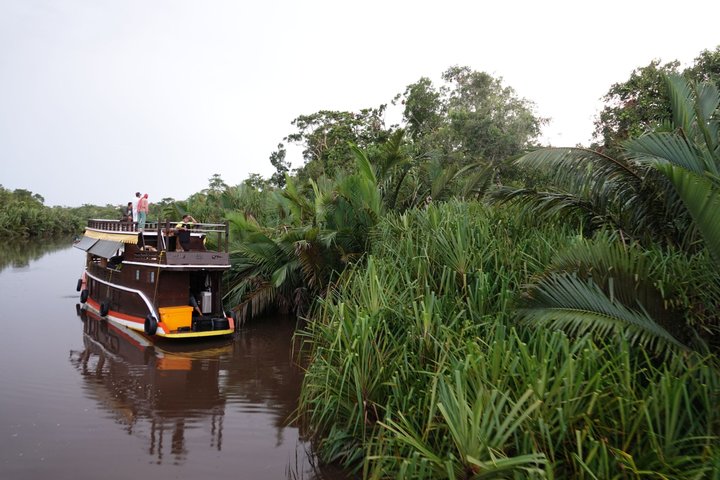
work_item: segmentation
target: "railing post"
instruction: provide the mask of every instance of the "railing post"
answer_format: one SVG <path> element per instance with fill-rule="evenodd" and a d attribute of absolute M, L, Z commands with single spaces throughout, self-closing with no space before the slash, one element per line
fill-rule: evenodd
<path fill-rule="evenodd" d="M 225 253 L 229 253 L 229 223 L 226 219 L 225 224 Z"/>

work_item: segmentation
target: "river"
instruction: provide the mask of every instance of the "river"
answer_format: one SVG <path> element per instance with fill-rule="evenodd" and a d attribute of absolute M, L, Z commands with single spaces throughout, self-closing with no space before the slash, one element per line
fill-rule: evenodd
<path fill-rule="evenodd" d="M 339 472 L 316 468 L 309 441 L 293 419 L 302 381 L 302 371 L 294 361 L 292 342 L 295 320 L 287 318 L 267 318 L 247 324 L 230 340 L 201 344 L 153 344 L 123 329 L 117 329 L 78 310 L 77 279 L 81 276 L 85 253 L 64 243 L 45 250 L 33 244 L 0 250 L 0 364 L 0 479 L 125 479 L 133 477 L 154 479 L 343 479 Z"/>

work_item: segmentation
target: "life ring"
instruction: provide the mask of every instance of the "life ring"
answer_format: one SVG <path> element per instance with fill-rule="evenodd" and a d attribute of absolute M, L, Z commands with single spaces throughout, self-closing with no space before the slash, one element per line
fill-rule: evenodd
<path fill-rule="evenodd" d="M 80 292 L 82 288 L 83 279 L 81 278 L 79 278 L 77 284 L 76 291 Z"/>
<path fill-rule="evenodd" d="M 151 335 L 155 335 L 158 326 L 157 321 L 153 315 L 149 314 L 146 317 L 144 325 L 144 330 L 146 334 Z"/>
<path fill-rule="evenodd" d="M 101 317 L 104 317 L 108 315 L 109 311 L 109 306 L 107 302 L 103 302 L 100 304 L 100 308 L 99 312 Z"/>
<path fill-rule="evenodd" d="M 87 300 L 89 295 L 89 291 L 88 289 L 84 289 L 81 291 L 80 298 L 80 302 L 84 304 Z"/>

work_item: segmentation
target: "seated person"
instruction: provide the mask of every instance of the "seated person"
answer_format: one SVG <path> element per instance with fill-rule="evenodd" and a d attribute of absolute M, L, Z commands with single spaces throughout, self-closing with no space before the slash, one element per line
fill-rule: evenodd
<path fill-rule="evenodd" d="M 167 251 L 176 251 L 177 245 L 177 241 L 175 227 L 165 228 L 162 232 L 165 237 L 167 245 Z"/>
<path fill-rule="evenodd" d="M 193 315 L 196 311 L 201 317 L 203 314 L 194 295 L 191 292 L 190 297 L 190 305 L 194 308 Z"/>
<path fill-rule="evenodd" d="M 177 224 L 175 228 L 177 240 L 184 251 L 190 251 L 190 230 L 197 222 L 191 215 L 187 214 L 183 216 L 182 221 Z"/>
<path fill-rule="evenodd" d="M 107 268 L 116 269 L 121 265 L 124 259 L 124 258 L 123 254 L 119 254 L 114 256 L 110 257 L 107 263 Z"/>

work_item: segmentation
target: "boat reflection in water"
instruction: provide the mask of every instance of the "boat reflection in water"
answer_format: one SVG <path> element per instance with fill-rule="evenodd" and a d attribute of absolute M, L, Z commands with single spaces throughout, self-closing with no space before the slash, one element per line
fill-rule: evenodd
<path fill-rule="evenodd" d="M 149 453 L 153 466 L 152 477 L 157 480 L 168 478 L 236 478 L 269 479 L 288 478 L 309 480 L 346 479 L 344 473 L 327 466 L 319 467 L 302 426 L 293 421 L 303 377 L 302 369 L 295 361 L 293 338 L 297 320 L 279 317 L 244 327 L 230 339 L 217 338 L 203 342 L 149 338 L 142 333 L 101 318 L 91 311 L 77 306 L 77 313 L 83 321 L 83 349 L 70 351 L 70 361 L 81 376 L 85 397 L 93 399 L 104 419 L 111 418 L 113 423 L 91 421 L 93 435 L 104 440 L 92 453 L 99 456 L 111 454 L 123 464 L 125 478 L 147 475 L 147 464 L 138 460 L 138 450 Z M 127 435 L 119 434 L 115 424 L 121 425 Z"/>
<path fill-rule="evenodd" d="M 217 451 L 222 450 L 223 421 L 226 399 L 221 387 L 221 360 L 232 354 L 232 342 L 227 340 L 206 345 L 155 345 L 139 332 L 117 326 L 84 309 L 77 309 L 83 323 L 83 351 L 70 351 L 70 361 L 83 377 L 85 390 L 131 435 L 149 439 L 148 453 L 160 464 L 169 451 L 172 456 L 172 463 L 181 464 L 187 457 L 186 428 L 196 428 L 199 423 L 209 423 L 207 445 Z"/>

